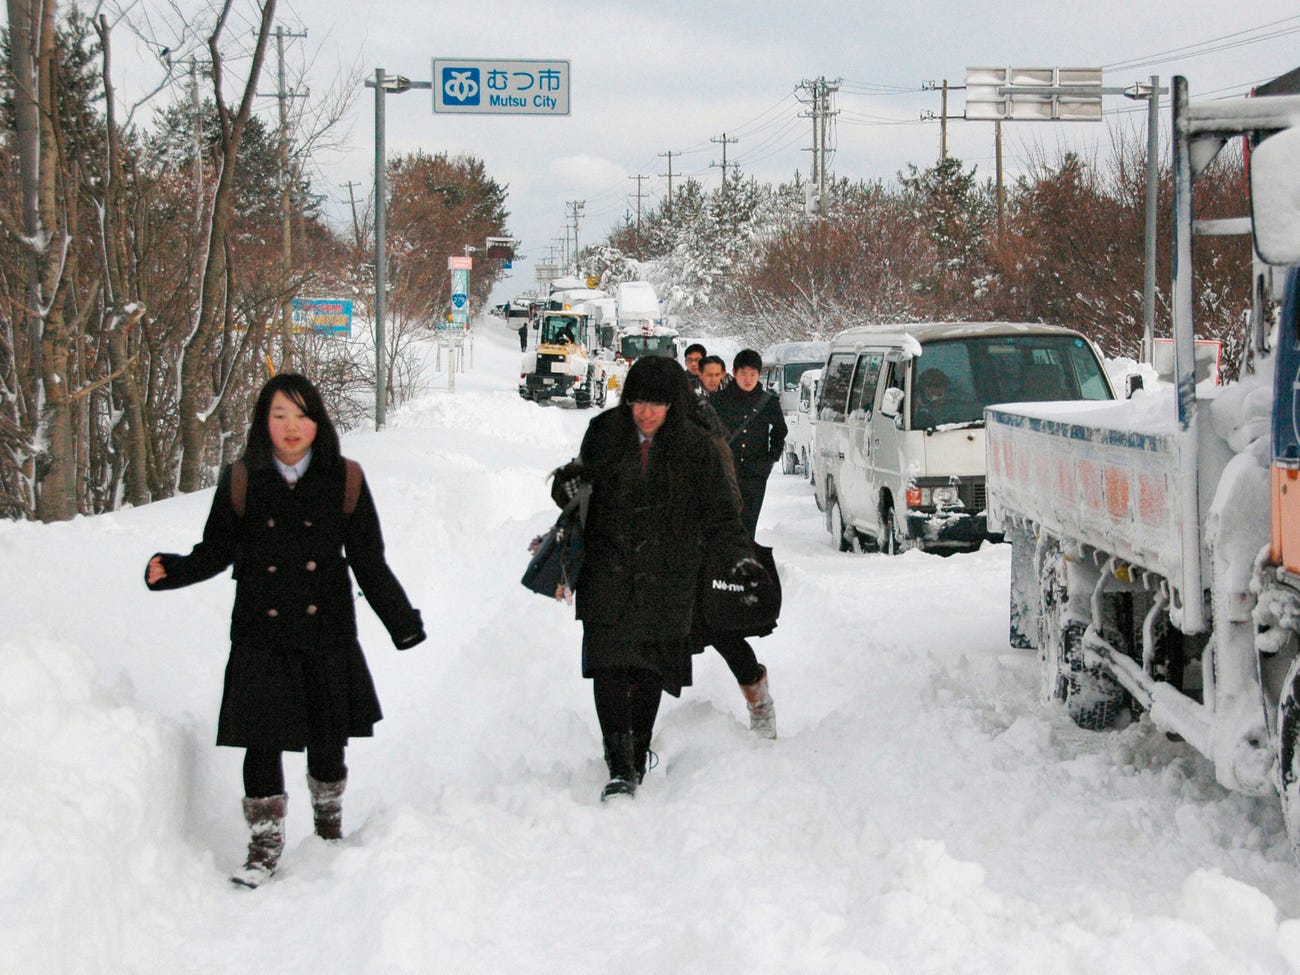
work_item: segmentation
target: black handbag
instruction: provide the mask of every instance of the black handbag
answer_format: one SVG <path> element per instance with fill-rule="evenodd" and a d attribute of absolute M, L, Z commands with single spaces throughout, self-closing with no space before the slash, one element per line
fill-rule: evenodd
<path fill-rule="evenodd" d="M 708 559 L 701 579 L 699 597 L 699 620 L 705 636 L 764 636 L 775 630 L 782 603 L 781 585 L 771 547 L 753 543 L 753 557 L 764 570 L 743 581 L 731 577 L 732 563 L 715 556 Z"/>
<path fill-rule="evenodd" d="M 582 484 L 572 499 L 566 504 L 553 526 L 545 534 L 535 537 L 529 547 L 532 556 L 520 582 L 533 592 L 559 600 L 570 600 L 575 591 L 584 556 L 583 528 L 591 488 L 589 484 Z"/>

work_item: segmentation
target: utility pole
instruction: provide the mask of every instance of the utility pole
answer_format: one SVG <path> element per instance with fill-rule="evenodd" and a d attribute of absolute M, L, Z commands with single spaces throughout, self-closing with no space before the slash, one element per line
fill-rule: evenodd
<path fill-rule="evenodd" d="M 579 222 L 585 207 L 585 201 L 568 201 L 567 205 L 572 222 L 573 244 L 573 262 L 575 271 L 577 271 L 579 250 Z"/>
<path fill-rule="evenodd" d="M 353 187 L 361 185 L 353 181 L 349 181 L 345 184 L 348 190 L 354 229 L 354 235 L 358 250 L 362 249 L 362 241 L 360 228 L 357 213 L 357 205 L 353 189 Z"/>
<path fill-rule="evenodd" d="M 671 151 L 658 154 L 660 156 L 666 156 L 668 160 L 668 170 L 667 174 L 659 174 L 667 176 L 668 184 L 668 191 L 666 213 L 668 221 L 671 225 L 672 219 L 673 190 L 672 183 L 672 157 L 676 154 Z"/>
<path fill-rule="evenodd" d="M 919 118 L 923 121 L 933 120 L 937 117 L 940 122 L 940 163 L 947 160 L 947 124 L 950 117 L 948 111 L 948 95 L 950 90 L 956 90 L 964 88 L 964 86 L 950 86 L 946 78 L 938 85 L 932 81 L 927 81 L 922 83 L 923 90 L 941 90 L 941 110 L 938 116 L 931 112 L 923 112 Z"/>
<path fill-rule="evenodd" d="M 642 181 L 652 178 L 650 176 L 640 175 L 635 175 L 627 178 L 637 180 L 638 185 L 636 195 L 637 204 L 636 215 L 636 241 L 639 254 L 641 240 L 641 217 L 642 209 L 641 205 L 642 195 Z"/>
<path fill-rule="evenodd" d="M 832 95 L 839 90 L 840 78 L 829 82 L 822 76 L 815 80 L 803 80 L 797 88 L 811 93 L 812 107 L 809 112 L 801 113 L 801 117 L 811 117 L 813 124 L 813 162 L 810 182 L 817 187 L 818 213 L 826 215 L 826 186 L 828 175 L 829 151 L 828 124 L 837 112 L 832 111 L 830 104 Z"/>
<path fill-rule="evenodd" d="M 710 141 L 716 144 L 720 143 L 722 146 L 722 161 L 720 165 L 722 172 L 722 196 L 725 203 L 728 195 L 727 182 L 727 146 L 729 143 L 733 144 L 738 142 L 738 138 L 728 138 L 724 132 L 720 137 L 713 137 Z M 710 166 L 716 166 L 720 164 L 711 162 Z"/>
<path fill-rule="evenodd" d="M 293 368 L 294 348 L 292 336 L 292 299 L 290 284 L 292 269 L 292 232 L 291 223 L 293 178 L 289 162 L 289 121 L 288 102 L 291 97 L 306 97 L 287 89 L 285 72 L 284 43 L 286 38 L 305 38 L 308 34 L 288 32 L 278 24 L 275 31 L 277 54 L 277 91 L 268 97 L 275 97 L 278 101 L 279 129 L 279 159 L 281 235 L 281 292 L 280 325 L 282 343 L 281 370 Z"/>

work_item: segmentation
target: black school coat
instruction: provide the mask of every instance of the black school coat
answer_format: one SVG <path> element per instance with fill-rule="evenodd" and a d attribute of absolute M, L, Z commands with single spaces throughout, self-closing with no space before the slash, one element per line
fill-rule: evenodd
<path fill-rule="evenodd" d="M 718 451 L 709 436 L 689 421 L 673 429 L 663 428 L 652 442 L 648 472 L 640 471 L 639 437 L 629 411 L 620 407 L 592 419 L 579 452 L 585 475 L 594 485 L 584 530 L 585 556 L 577 587 L 576 613 L 584 623 L 584 676 L 592 676 L 595 667 L 622 666 L 645 667 L 660 673 L 664 689 L 674 694 L 690 682 L 691 630 L 705 545 L 732 563 L 749 554 L 749 542 Z"/>
<path fill-rule="evenodd" d="M 161 552 L 166 576 L 150 589 L 177 589 L 210 578 L 233 564 L 236 592 L 230 631 L 231 645 L 216 742 L 221 745 L 301 750 L 308 744 L 342 744 L 350 737 L 369 736 L 383 714 L 357 636 L 351 572 L 399 649 L 412 646 L 424 638 L 421 619 L 386 563 L 380 524 L 368 487 L 363 483 L 356 508 L 350 516 L 343 514 L 345 475 L 341 461 L 332 471 L 315 461 L 292 489 L 273 468 L 250 470 L 243 518 L 231 507 L 230 468 L 222 472 L 201 541 L 187 556 Z"/>

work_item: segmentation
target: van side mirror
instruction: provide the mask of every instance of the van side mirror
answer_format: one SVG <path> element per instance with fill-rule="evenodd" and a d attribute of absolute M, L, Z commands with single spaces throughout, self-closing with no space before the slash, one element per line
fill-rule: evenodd
<path fill-rule="evenodd" d="M 883 394 L 880 411 L 883 415 L 892 418 L 897 418 L 901 412 L 901 408 L 904 397 L 904 390 L 898 387 L 891 387 Z"/>
<path fill-rule="evenodd" d="M 1132 397 L 1136 391 L 1144 388 L 1144 380 L 1141 374 L 1135 373 L 1130 373 L 1125 378 L 1125 398 L 1128 399 Z"/>

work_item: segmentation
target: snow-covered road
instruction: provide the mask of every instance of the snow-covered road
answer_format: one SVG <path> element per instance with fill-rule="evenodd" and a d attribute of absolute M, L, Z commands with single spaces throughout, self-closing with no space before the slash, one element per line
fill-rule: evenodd
<path fill-rule="evenodd" d="M 391 414 L 388 430 L 345 435 L 344 450 L 365 466 L 383 521 L 391 563 L 425 617 L 431 640 L 408 653 L 394 652 L 370 611 L 361 608 L 362 635 L 386 714 L 374 739 L 353 742 L 342 845 L 330 847 L 311 836 L 301 757 L 289 756 L 290 831 L 281 874 L 260 891 L 235 890 L 225 878 L 244 850 L 238 751 L 213 747 L 232 585 L 226 577 L 177 593 L 147 594 L 140 575 L 153 550 L 185 551 L 198 538 L 211 492 L 52 527 L 0 522 L 0 881 L 0 972 L 9 973 L 658 973 L 1215 973 L 1300 973 L 1300 894 L 1275 801 L 1224 792 L 1203 759 L 1143 724 L 1100 736 L 1075 730 L 1062 710 L 1039 703 L 1036 658 L 1006 646 L 1008 548 L 988 546 L 973 555 L 843 555 L 833 551 L 805 481 L 774 474 L 758 537 L 775 548 L 786 595 L 781 625 L 758 649 L 771 674 L 780 740 L 766 743 L 748 735 L 742 698 L 716 653 L 697 658 L 695 686 L 663 706 L 653 747 L 661 760 L 631 803 L 599 804 L 605 766 L 571 609 L 531 595 L 518 584 L 528 540 L 554 518 L 544 475 L 573 454 L 590 414 L 518 398 L 516 336 L 489 318 L 481 327 L 472 371 Z"/>

